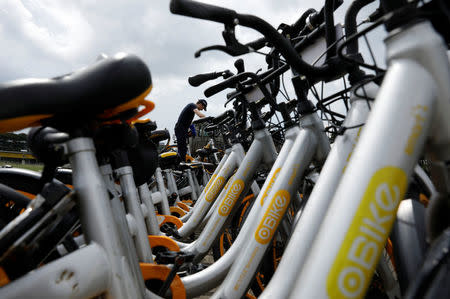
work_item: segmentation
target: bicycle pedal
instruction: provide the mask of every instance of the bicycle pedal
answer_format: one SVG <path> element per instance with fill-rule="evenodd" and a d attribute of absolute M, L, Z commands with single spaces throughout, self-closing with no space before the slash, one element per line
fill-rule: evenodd
<path fill-rule="evenodd" d="M 176 238 L 176 239 L 180 239 L 184 238 L 180 235 L 179 234 L 177 228 L 168 223 L 164 223 L 160 228 L 160 230 L 168 236 L 172 236 Z"/>

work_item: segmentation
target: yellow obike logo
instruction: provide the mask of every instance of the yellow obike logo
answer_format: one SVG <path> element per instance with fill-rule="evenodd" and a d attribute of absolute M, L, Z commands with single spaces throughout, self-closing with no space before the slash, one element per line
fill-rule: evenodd
<path fill-rule="evenodd" d="M 239 197 L 244 188 L 244 184 L 243 180 L 239 179 L 238 179 L 232 183 L 225 197 L 221 203 L 219 207 L 219 211 L 218 213 L 222 216 L 226 217 L 225 216 L 229 215 L 229 214 L 235 203 Z"/>
<path fill-rule="evenodd" d="M 367 288 L 382 251 L 387 238 L 393 224 L 398 206 L 404 195 L 407 185 L 407 177 L 405 173 L 402 169 L 395 167 L 384 167 L 375 173 L 369 183 L 362 200 L 357 210 L 350 227 L 345 236 L 327 279 L 327 291 L 330 298 L 362 298 Z"/>
<path fill-rule="evenodd" d="M 282 168 L 277 168 L 274 172 L 261 198 L 261 199 L 260 203 L 262 207 L 264 203 L 264 202 L 271 190 L 276 178 L 278 175 L 281 169 Z"/>
<path fill-rule="evenodd" d="M 264 245 L 268 243 L 272 238 L 279 223 L 283 216 L 285 211 L 289 204 L 290 200 L 290 194 L 285 190 L 280 190 L 275 193 L 270 203 L 270 207 L 265 213 L 263 218 L 258 226 L 254 236 L 257 242 Z"/>
<path fill-rule="evenodd" d="M 207 202 L 210 202 L 216 198 L 218 193 L 221 189 L 225 181 L 224 177 L 217 177 L 216 181 L 214 183 L 208 191 L 205 198 Z"/>

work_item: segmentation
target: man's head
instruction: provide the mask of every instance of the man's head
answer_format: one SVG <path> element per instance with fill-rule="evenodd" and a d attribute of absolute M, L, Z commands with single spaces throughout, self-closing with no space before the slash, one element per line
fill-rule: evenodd
<path fill-rule="evenodd" d="M 206 110 L 207 106 L 207 101 L 203 99 L 199 99 L 196 104 L 199 111 L 200 110 L 205 110 L 206 112 L 207 108 Z"/>

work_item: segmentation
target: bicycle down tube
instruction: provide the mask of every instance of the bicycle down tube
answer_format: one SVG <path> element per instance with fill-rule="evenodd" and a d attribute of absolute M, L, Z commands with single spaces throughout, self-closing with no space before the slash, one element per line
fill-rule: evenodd
<path fill-rule="evenodd" d="M 450 111 L 450 71 L 446 48 L 428 21 L 421 21 L 390 33 L 386 41 L 389 68 L 359 142 L 356 147 L 352 158 L 333 198 L 332 202 L 290 296 L 292 298 L 338 297 L 343 298 L 362 298 L 370 282 L 374 270 L 394 221 L 397 208 L 405 192 L 409 177 L 424 147 L 425 140 L 429 135 L 431 158 L 449 161 L 450 127 L 445 115 Z"/>
<path fill-rule="evenodd" d="M 356 96 L 356 90 L 354 90 L 350 101 L 351 105 L 346 118 L 343 124 L 344 127 L 359 127 L 352 129 L 347 129 L 342 136 L 337 137 L 322 169 L 318 180 L 315 185 L 306 205 L 297 223 L 281 259 L 273 276 L 261 295 L 260 298 L 285 298 L 289 295 L 296 277 L 302 266 L 309 248 L 315 236 L 342 175 L 363 129 L 363 125 L 366 121 L 370 107 L 366 99 Z M 360 87 L 365 89 L 363 94 L 371 98 L 375 98 L 378 88 L 372 81 L 365 86 Z"/>

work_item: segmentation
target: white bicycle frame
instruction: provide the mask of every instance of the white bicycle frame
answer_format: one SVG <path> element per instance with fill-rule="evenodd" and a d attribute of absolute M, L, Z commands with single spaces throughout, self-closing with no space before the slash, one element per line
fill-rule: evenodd
<path fill-rule="evenodd" d="M 140 262 L 151 263 L 153 262 L 152 253 L 148 239 L 148 234 L 143 211 L 138 192 L 138 189 L 135 184 L 133 176 L 132 167 L 130 166 L 124 166 L 115 170 L 116 177 L 120 179 L 120 184 L 125 205 L 128 212 L 127 214 L 128 226 L 135 243 L 137 253 Z"/>
<path fill-rule="evenodd" d="M 215 179 L 223 167 L 225 163 L 230 155 L 233 149 L 231 148 L 227 148 L 224 155 L 221 160 L 219 164 L 207 182 L 206 186 L 203 189 L 199 196 L 199 198 L 206 195 L 209 189 L 213 183 Z M 193 212 L 194 209 L 199 206 L 196 201 L 196 203 L 193 208 L 184 216 L 180 218 L 183 222 L 187 222 L 187 221 L 191 216 Z M 220 184 L 220 181 L 216 182 Z"/>
<path fill-rule="evenodd" d="M 273 276 L 261 295 L 260 298 L 286 298 L 289 294 L 293 286 L 295 279 L 300 271 L 306 255 L 313 240 L 319 228 L 333 195 L 351 156 L 363 128 L 362 124 L 366 122 L 370 107 L 366 99 L 356 96 L 353 90 L 350 101 L 351 105 L 343 125 L 345 127 L 359 127 L 346 130 L 343 135 L 337 137 L 322 169 L 319 177 L 295 227 L 294 231 Z M 364 95 L 374 99 L 379 88 L 373 83 L 369 83 L 362 87 L 365 92 L 359 91 Z"/>
<path fill-rule="evenodd" d="M 428 21 L 421 21 L 390 33 L 386 41 L 388 63 L 389 67 L 371 113 L 352 157 L 335 193 L 332 201 L 299 275 L 294 284 L 290 298 L 336 298 L 362 298 L 368 286 L 393 223 L 399 202 L 403 197 L 409 177 L 427 141 L 428 153 L 433 160 L 450 161 L 450 123 L 447 115 L 450 110 L 450 68 L 445 46 Z"/>
<path fill-rule="evenodd" d="M 211 217 L 196 241 L 182 250 L 188 252 L 195 254 L 194 262 L 199 262 L 207 253 L 215 240 L 224 229 L 225 222 L 233 213 L 234 209 L 250 188 L 253 183 L 253 177 L 260 165 L 263 164 L 271 166 L 276 159 L 277 153 L 273 141 L 269 132 L 265 128 L 254 131 L 254 140 L 244 158 L 237 169 L 235 173 L 220 193 L 217 199 L 218 204 Z"/>
<path fill-rule="evenodd" d="M 154 190 L 151 195 L 153 204 L 161 204 L 161 210 L 164 215 L 169 215 L 171 214 L 168 200 L 167 196 L 167 192 L 171 192 L 165 187 L 164 179 L 162 173 L 163 172 L 159 166 L 155 172 L 154 177 L 158 187 L 158 191 Z M 217 176 L 219 172 L 223 167 L 233 149 L 227 149 L 225 154 L 208 183 L 208 184 L 202 191 L 198 197 L 195 205 L 183 216 L 179 219 L 186 224 L 196 209 L 199 209 L 199 207 L 205 208 L 204 198 L 209 187 L 213 183 L 213 179 Z M 176 184 L 173 180 L 173 176 L 169 174 L 168 185 L 174 190 L 173 184 Z M 190 227 L 194 227 L 199 224 L 197 224 L 191 220 L 188 225 Z M 241 152 L 237 145 L 234 149 L 234 151 L 237 151 L 240 157 Z M 236 154 L 232 155 L 236 157 Z M 220 183 L 220 179 L 219 181 L 216 183 Z"/>
<path fill-rule="evenodd" d="M 183 237 L 187 237 L 191 235 L 199 225 L 208 211 L 214 201 L 215 201 L 226 182 L 245 157 L 244 149 L 241 144 L 234 144 L 229 155 L 224 157 L 215 173 L 213 175 L 210 181 L 203 191 L 193 209 L 188 221 L 178 230 L 179 235 Z"/>
<path fill-rule="evenodd" d="M 110 199 L 95 157 L 95 148 L 91 138 L 74 138 L 67 143 L 67 150 L 73 171 L 73 185 L 76 190 L 84 236 L 88 245 L 44 266 L 37 269 L 1 288 L 0 293 L 1 298 L 25 298 L 31 295 L 41 298 L 89 298 L 102 294 L 107 298 L 160 298 L 145 288 L 135 249 L 128 231 L 127 222 L 122 204 L 117 197 Z"/>

